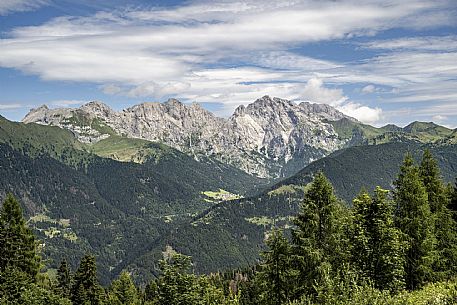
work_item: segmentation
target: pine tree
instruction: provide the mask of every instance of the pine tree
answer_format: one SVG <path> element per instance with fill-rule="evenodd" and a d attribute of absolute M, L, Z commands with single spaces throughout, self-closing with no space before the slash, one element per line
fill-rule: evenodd
<path fill-rule="evenodd" d="M 286 303 L 290 300 L 291 287 L 294 276 L 291 264 L 291 247 L 288 241 L 284 236 L 281 230 L 276 229 L 271 232 L 266 241 L 267 248 L 269 249 L 261 253 L 262 260 L 260 264 L 260 270 L 258 274 L 258 278 L 261 284 L 263 293 L 261 297 L 263 299 L 262 304 L 274 304 L 278 305 Z"/>
<path fill-rule="evenodd" d="M 457 269 L 457 224 L 452 216 L 452 212 L 448 207 L 450 204 L 451 196 L 448 189 L 442 180 L 439 168 L 437 162 L 433 157 L 428 148 L 424 153 L 420 168 L 421 177 L 427 192 L 429 205 L 432 213 L 434 224 L 434 232 L 437 240 L 436 251 L 439 259 L 436 259 L 434 264 L 435 278 L 441 280 L 448 278 L 456 273 Z"/>
<path fill-rule="evenodd" d="M 74 305 L 84 305 L 88 304 L 93 305 L 97 305 L 102 304 L 103 294 L 103 290 L 100 286 L 97 277 L 97 270 L 96 266 L 95 257 L 91 255 L 85 255 L 81 260 L 80 264 L 74 276 L 74 280 L 73 285 L 71 291 L 71 299 Z"/>
<path fill-rule="evenodd" d="M 122 272 L 118 278 L 112 282 L 109 292 L 109 304 L 116 305 L 136 305 L 141 304 L 141 302 L 137 289 L 134 284 L 130 276 L 127 272 Z"/>
<path fill-rule="evenodd" d="M 70 270 L 67 262 L 66 259 L 63 259 L 57 271 L 57 287 L 60 294 L 65 297 L 69 297 L 70 296 L 71 288 L 71 282 L 72 280 Z"/>
<path fill-rule="evenodd" d="M 3 203 L 0 213 L 0 273 L 5 271 L 10 268 L 14 268 L 28 275 L 34 281 L 40 268 L 40 259 L 37 254 L 35 238 L 31 229 L 28 228 L 22 213 L 22 210 L 18 202 L 12 194 L 8 194 L 6 199 Z"/>
<path fill-rule="evenodd" d="M 419 168 L 415 165 L 411 155 L 407 154 L 401 167 L 400 172 L 395 182 L 394 199 L 396 205 L 395 222 L 400 231 L 405 234 L 407 245 L 405 265 L 405 277 L 407 289 L 412 290 L 418 288 L 432 278 L 432 266 L 435 259 L 435 246 L 436 242 L 434 234 L 434 224 L 428 201 L 427 192 L 423 182 L 420 177 Z"/>
<path fill-rule="evenodd" d="M 321 289 L 331 289 L 333 279 L 336 278 L 339 272 L 346 269 L 350 250 L 348 239 L 344 226 L 347 222 L 347 212 L 336 197 L 332 186 L 323 173 L 318 173 L 311 184 L 310 188 L 306 193 L 299 212 L 297 216 L 294 220 L 295 227 L 292 231 L 293 242 L 294 262 L 295 267 L 298 273 L 298 280 L 297 291 L 295 291 L 295 297 L 305 294 L 316 295 L 316 285 Z"/>
<path fill-rule="evenodd" d="M 388 191 L 377 187 L 374 194 L 374 199 L 364 190 L 354 201 L 354 222 L 353 261 L 364 277 L 370 280 L 376 288 L 384 290 L 398 291 L 404 287 L 404 244 L 400 239 L 401 234 L 394 224 L 393 217 L 393 205 L 387 198 Z"/>

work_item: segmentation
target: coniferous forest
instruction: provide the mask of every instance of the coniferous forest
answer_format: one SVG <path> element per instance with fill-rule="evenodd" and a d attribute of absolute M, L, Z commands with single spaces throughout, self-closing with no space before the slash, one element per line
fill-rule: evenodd
<path fill-rule="evenodd" d="M 224 270 L 210 274 L 196 274 L 193 269 L 192 258 L 174 251 L 166 251 L 159 265 L 160 275 L 145 285 L 136 285 L 134 277 L 125 270 L 105 288 L 98 281 L 96 257 L 88 252 L 74 271 L 64 258 L 54 276 L 41 271 L 47 262 L 41 258 L 42 248 L 26 222 L 19 202 L 10 194 L 3 203 L 0 212 L 0 304 L 164 304 L 378 304 L 457 304 L 457 187 L 443 183 L 438 165 L 430 151 L 426 150 L 419 165 L 410 155 L 406 155 L 394 182 L 392 193 L 377 186 L 374 190 L 362 189 L 349 208 L 335 195 L 333 187 L 323 173 L 318 173 L 307 187 L 299 210 L 290 227 L 279 227 L 269 232 L 265 239 L 265 248 L 258 263 L 248 268 L 235 270 Z"/>

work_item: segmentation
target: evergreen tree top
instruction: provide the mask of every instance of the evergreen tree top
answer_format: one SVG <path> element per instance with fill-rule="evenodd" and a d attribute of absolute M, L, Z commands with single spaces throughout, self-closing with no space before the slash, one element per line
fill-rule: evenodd
<path fill-rule="evenodd" d="M 0 220 L 3 225 L 8 226 L 12 226 L 25 227 L 26 222 L 25 221 L 21 207 L 19 203 L 10 192 L 3 203 L 2 208 L 0 212 Z"/>
<path fill-rule="evenodd" d="M 8 194 L 0 210 L 0 272 L 10 268 L 15 268 L 25 273 L 35 280 L 40 268 L 40 258 L 37 253 L 35 237 L 31 229 L 27 227 L 26 222 L 23 216 L 21 207 L 19 203 L 12 194 Z"/>

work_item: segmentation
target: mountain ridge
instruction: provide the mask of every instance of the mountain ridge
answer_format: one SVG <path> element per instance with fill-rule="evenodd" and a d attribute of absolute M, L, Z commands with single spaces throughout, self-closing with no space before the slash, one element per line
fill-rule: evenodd
<path fill-rule="evenodd" d="M 30 111 L 22 121 L 26 123 L 36 123 L 44 125 L 52 125 L 71 130 L 82 143 L 95 143 L 114 135 L 119 135 L 164 143 L 195 157 L 209 156 L 221 161 L 234 165 L 248 173 L 261 177 L 272 177 L 287 176 L 289 173 L 281 173 L 281 167 L 296 156 L 302 160 L 297 169 L 343 146 L 345 141 L 340 139 L 331 124 L 325 122 L 325 120 L 338 120 L 344 118 L 358 122 L 330 106 L 305 102 L 299 104 L 283 99 L 265 96 L 246 106 L 239 106 L 229 118 L 225 119 L 216 116 L 196 103 L 186 105 L 175 99 L 170 99 L 164 103 L 148 102 L 132 106 L 120 111 L 115 111 L 102 102 L 90 102 L 78 108 L 62 108 L 50 109 L 44 105 Z"/>

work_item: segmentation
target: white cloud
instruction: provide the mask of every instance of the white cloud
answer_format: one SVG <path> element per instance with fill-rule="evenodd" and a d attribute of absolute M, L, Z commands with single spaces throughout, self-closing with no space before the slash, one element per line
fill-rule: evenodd
<path fill-rule="evenodd" d="M 438 36 L 416 37 L 408 37 L 395 39 L 385 40 L 377 40 L 361 44 L 361 46 L 365 48 L 376 49 L 399 50 L 408 50 L 435 51 L 443 51 L 448 52 L 453 51 L 457 51 L 457 36 L 453 35 L 446 36 Z"/>
<path fill-rule="evenodd" d="M 363 93 L 372 93 L 376 91 L 376 87 L 375 86 L 370 84 L 371 85 L 368 85 L 362 88 L 361 91 Z"/>
<path fill-rule="evenodd" d="M 0 104 L 0 110 L 10 110 L 22 108 L 25 106 L 23 105 L 18 103 L 15 103 L 11 104 Z"/>
<path fill-rule="evenodd" d="M 159 98 L 166 96 L 173 95 L 178 95 L 183 94 L 190 88 L 190 84 L 185 82 L 171 82 L 161 85 L 154 82 L 149 82 L 140 85 L 128 91 L 127 95 L 133 97 L 145 97 L 149 96 Z"/>
<path fill-rule="evenodd" d="M 292 49 L 305 43 L 374 35 L 378 32 L 398 27 L 431 28 L 442 25 L 455 24 L 456 20 L 449 9 L 451 1 L 412 0 L 408 1 L 392 0 L 388 2 L 371 0 L 362 2 L 354 0 L 332 1 L 316 1 L 306 0 L 270 2 L 249 0 L 236 2 L 222 1 L 189 2 L 184 6 L 166 9 L 105 11 L 86 17 L 59 17 L 41 25 L 15 28 L 6 39 L 0 39 L 0 66 L 17 69 L 38 76 L 46 80 L 64 80 L 96 83 L 104 93 L 125 95 L 131 97 L 150 97 L 159 99 L 170 95 L 185 99 L 224 104 L 226 113 L 240 104 L 248 103 L 265 94 L 292 99 L 303 98 L 345 107 L 344 111 L 354 113 L 363 121 L 373 121 L 379 111 L 362 105 L 351 103 L 338 86 L 350 83 L 371 83 L 366 88 L 384 86 L 397 88 L 398 93 L 392 93 L 392 101 L 419 98 L 448 103 L 454 97 L 455 88 L 457 52 L 445 48 L 453 45 L 453 36 L 441 38 L 428 37 L 428 42 L 420 39 L 404 41 L 374 41 L 361 46 L 387 51 L 378 57 L 347 65 L 296 54 Z M 321 79 L 331 83 L 335 88 L 325 88 Z M 446 91 L 435 89 L 447 87 Z"/>
<path fill-rule="evenodd" d="M 51 101 L 47 104 L 60 107 L 67 107 L 77 105 L 81 105 L 86 103 L 89 101 L 77 100 L 54 100 L 56 101 Z"/>
<path fill-rule="evenodd" d="M 447 116 L 441 115 L 434 115 L 432 118 L 432 119 L 434 122 L 438 122 L 438 123 L 446 121 L 448 118 Z"/>
<path fill-rule="evenodd" d="M 395 26 L 404 17 L 419 14 L 437 6 L 426 1 L 394 1 L 388 6 L 372 1 L 361 4 L 354 1 L 328 2 L 300 1 L 268 4 L 264 2 L 250 1 L 231 4 L 226 2 L 196 3 L 176 9 L 141 11 L 128 11 L 116 13 L 102 12 L 89 17 L 59 17 L 43 25 L 19 28 L 14 30 L 11 38 L 1 40 L 0 65 L 39 75 L 44 79 L 86 81 L 103 83 L 120 82 L 137 85 L 152 81 L 157 83 L 175 81 L 180 77 L 191 74 L 213 56 L 218 57 L 220 63 L 229 54 L 244 54 L 248 51 L 269 49 L 276 52 L 288 44 L 325 40 L 353 35 L 362 35 Z M 309 70 L 317 66 L 327 66 L 326 62 L 302 57 L 299 63 L 300 68 L 310 63 Z M 267 54 L 263 60 L 284 65 L 288 57 L 282 53 L 273 54 L 273 58 Z"/>
<path fill-rule="evenodd" d="M 344 96 L 342 89 L 330 89 L 325 87 L 322 79 L 312 78 L 306 84 L 302 97 L 307 100 L 314 102 L 329 104 L 347 115 L 355 118 L 364 123 L 372 124 L 378 122 L 382 116 L 382 109 L 377 107 L 373 108 L 349 101 L 348 97 Z"/>
<path fill-rule="evenodd" d="M 332 89 L 326 88 L 323 84 L 322 79 L 312 78 L 307 83 L 302 93 L 303 98 L 314 102 L 334 105 L 338 105 L 342 103 L 348 99 L 343 95 L 343 91 L 340 89 Z"/>
<path fill-rule="evenodd" d="M 101 86 L 100 85 L 100 90 L 101 89 L 103 93 L 113 95 L 117 94 L 122 92 L 122 88 L 120 86 L 113 84 L 106 84 Z"/>
<path fill-rule="evenodd" d="M 0 15 L 7 15 L 14 12 L 18 12 L 34 10 L 40 7 L 48 4 L 48 0 L 1 0 L 0 3 Z"/>
<path fill-rule="evenodd" d="M 364 123 L 373 124 L 379 121 L 382 117 L 382 109 L 377 107 L 373 108 L 366 106 L 361 105 L 357 103 L 348 102 L 336 108 L 345 114 L 355 118 Z"/>

